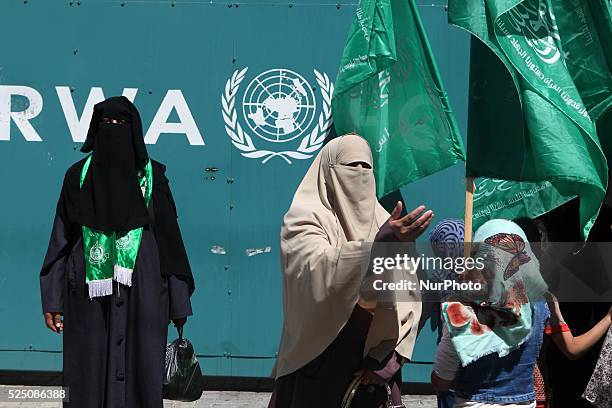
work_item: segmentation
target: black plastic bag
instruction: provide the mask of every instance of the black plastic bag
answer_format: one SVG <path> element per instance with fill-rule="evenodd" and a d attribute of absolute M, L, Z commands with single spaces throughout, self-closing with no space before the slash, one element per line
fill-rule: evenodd
<path fill-rule="evenodd" d="M 203 380 L 200 366 L 195 354 L 192 343 L 188 340 L 183 338 L 182 333 L 182 326 L 178 329 L 179 338 L 168 344 L 166 349 L 164 381 L 163 386 L 163 398 L 178 401 L 189 402 L 197 400 L 201 397 L 202 391 Z"/>

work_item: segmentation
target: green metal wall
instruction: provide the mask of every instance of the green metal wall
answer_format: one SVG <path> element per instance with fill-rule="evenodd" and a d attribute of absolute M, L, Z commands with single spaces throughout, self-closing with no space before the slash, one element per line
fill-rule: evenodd
<path fill-rule="evenodd" d="M 310 132 L 323 110 L 324 102 L 313 69 L 326 74 L 334 81 L 345 39 L 357 4 L 316 0 L 242 0 L 238 3 L 210 1 L 126 0 L 1 0 L 0 5 L 0 299 L 0 314 L 6 318 L 0 337 L 0 370 L 61 370 L 61 339 L 44 328 L 40 309 L 38 273 L 45 252 L 57 197 L 65 169 L 83 156 L 78 150 L 87 120 L 79 133 L 74 117 L 80 118 L 92 87 L 101 88 L 106 96 L 121 94 L 125 87 L 141 111 L 145 132 L 157 114 L 159 120 L 147 136 L 151 142 L 156 131 L 165 132 L 149 147 L 150 156 L 166 164 L 197 286 L 193 301 L 195 315 L 188 323 L 186 334 L 194 343 L 207 375 L 266 376 L 270 373 L 278 343 L 282 319 L 281 282 L 278 261 L 278 236 L 281 219 L 311 159 L 272 158 L 263 165 L 261 159 L 243 157 L 230 140 L 222 114 L 222 96 L 233 72 L 249 67 L 235 98 L 236 119 L 251 136 L 257 150 L 296 149 L 303 135 L 287 143 L 268 143 L 251 131 L 241 109 L 246 86 L 264 71 L 283 68 L 290 78 L 300 73 L 310 84 L 316 101 L 315 122 L 303 132 Z M 465 135 L 469 45 L 467 34 L 448 26 L 444 0 L 417 1 L 451 101 Z M 463 170 L 460 165 L 407 187 L 402 192 L 409 206 L 425 203 L 434 208 L 438 218 L 462 214 Z M 427 329 L 419 338 L 414 360 L 431 363 L 435 349 L 434 335 Z M 407 381 L 428 381 L 430 365 L 412 365 L 407 368 Z M 181 122 L 188 133 L 170 133 L 173 125 L 158 125 L 164 122 Z M 248 249 L 260 249 L 264 252 L 248 257 Z M 225 254 L 213 253 L 214 246 L 223 247 Z"/>

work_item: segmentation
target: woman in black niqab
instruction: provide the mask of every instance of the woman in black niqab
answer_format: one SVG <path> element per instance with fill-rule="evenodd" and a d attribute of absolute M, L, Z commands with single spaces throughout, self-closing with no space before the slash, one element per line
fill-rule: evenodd
<path fill-rule="evenodd" d="M 47 326 L 56 333 L 63 333 L 63 382 L 70 390 L 70 401 L 64 403 L 64 407 L 93 408 L 163 408 L 162 389 L 167 328 L 170 320 L 181 326 L 192 312 L 190 298 L 194 288 L 194 282 L 178 224 L 176 211 L 164 165 L 149 158 L 143 138 L 140 117 L 134 105 L 125 97 L 114 97 L 95 105 L 87 138 L 81 150 L 93 154 L 81 188 L 80 177 L 87 158 L 81 160 L 70 167 L 66 173 L 59 200 L 48 250 L 40 274 L 42 306 Z M 143 230 L 130 287 L 114 282 L 113 294 L 90 299 L 86 281 L 83 226 L 105 232 L 129 231 L 142 226 Z M 145 205 L 138 178 L 150 159 L 153 186 L 149 206 Z"/>
<path fill-rule="evenodd" d="M 138 173 L 143 171 L 149 159 L 144 141 L 140 116 L 134 105 L 126 97 L 113 97 L 95 105 L 91 123 L 86 140 L 80 151 L 86 153 L 93 152 L 92 160 L 80 193 L 78 222 L 101 231 L 128 231 L 145 225 L 149 222 L 148 214 L 138 180 Z"/>

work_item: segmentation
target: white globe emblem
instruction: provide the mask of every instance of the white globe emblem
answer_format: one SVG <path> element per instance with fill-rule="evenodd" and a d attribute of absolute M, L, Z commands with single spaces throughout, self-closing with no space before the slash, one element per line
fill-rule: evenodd
<path fill-rule="evenodd" d="M 301 75 L 286 69 L 273 69 L 261 73 L 249 83 L 243 97 L 243 109 L 244 117 L 250 128 L 254 133 L 263 139 L 272 142 L 287 142 L 299 137 L 304 131 L 308 130 L 315 116 L 316 110 L 316 98 L 311 86 Z"/>
<path fill-rule="evenodd" d="M 291 165 L 293 159 L 303 160 L 311 158 L 321 147 L 332 126 L 331 103 L 334 86 L 326 74 L 313 69 L 317 92 L 303 76 L 290 70 L 282 68 L 271 69 L 259 74 L 248 83 L 242 96 L 242 119 L 238 116 L 239 90 L 249 68 L 235 70 L 226 83 L 225 89 L 221 97 L 222 107 L 222 114 L 226 132 L 232 143 L 240 152 L 242 156 L 253 159 L 260 159 L 263 165 L 277 156 Z M 316 93 L 320 94 L 322 104 L 318 112 Z M 262 143 L 255 143 L 251 136 L 258 136 Z M 243 129 L 241 122 L 246 125 Z"/>

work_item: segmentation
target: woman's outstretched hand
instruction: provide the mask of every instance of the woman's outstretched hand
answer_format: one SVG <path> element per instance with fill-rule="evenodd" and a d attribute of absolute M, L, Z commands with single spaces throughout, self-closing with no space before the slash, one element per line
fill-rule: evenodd
<path fill-rule="evenodd" d="M 187 320 L 187 317 L 182 317 L 184 318 L 173 319 L 172 321 L 175 327 L 179 328 L 185 325 Z"/>
<path fill-rule="evenodd" d="M 407 242 L 413 242 L 425 231 L 433 219 L 434 215 L 433 211 L 429 210 L 425 211 L 425 206 L 423 205 L 416 208 L 404 216 L 400 218 L 403 206 L 399 200 L 391 214 L 391 216 L 388 222 L 395 235 L 400 241 Z"/>
<path fill-rule="evenodd" d="M 62 313 L 56 312 L 44 312 L 44 318 L 46 326 L 52 331 L 59 334 L 63 331 L 63 326 Z"/>

